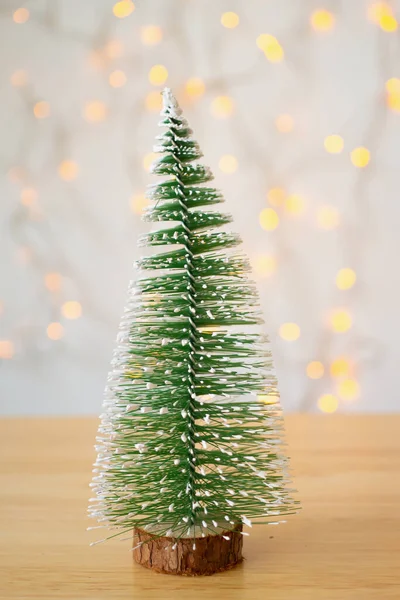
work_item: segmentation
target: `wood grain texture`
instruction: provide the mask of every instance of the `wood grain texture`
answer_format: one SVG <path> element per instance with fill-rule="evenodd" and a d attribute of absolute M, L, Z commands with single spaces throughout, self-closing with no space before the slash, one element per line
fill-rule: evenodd
<path fill-rule="evenodd" d="M 132 563 L 131 538 L 123 542 L 111 542 L 90 548 L 87 543 L 98 538 L 85 530 L 90 523 L 85 516 L 94 451 L 93 446 L 97 419 L 25 419 L 0 421 L 0 598 L 98 600 L 151 599 L 286 600 L 383 600 L 400 598 L 400 416 L 290 416 L 286 418 L 287 436 L 296 485 L 303 507 L 299 515 L 290 518 L 287 524 L 279 526 L 255 526 L 244 542 L 244 562 L 232 570 L 209 577 L 186 578 L 161 575 Z"/>
<path fill-rule="evenodd" d="M 184 538 L 176 539 L 168 537 L 155 538 L 143 529 L 134 528 L 133 557 L 138 564 L 161 573 L 188 576 L 210 575 L 231 569 L 242 561 L 243 536 L 236 531 L 242 531 L 242 525 L 238 524 L 233 531 L 225 531 L 219 535 L 209 535 L 203 538 L 200 537 L 196 539 L 195 549 L 193 549 L 193 538 Z M 138 547 L 139 542 L 147 542 L 142 544 Z M 222 538 L 224 534 L 229 540 Z M 177 547 L 172 549 L 173 544 Z"/>

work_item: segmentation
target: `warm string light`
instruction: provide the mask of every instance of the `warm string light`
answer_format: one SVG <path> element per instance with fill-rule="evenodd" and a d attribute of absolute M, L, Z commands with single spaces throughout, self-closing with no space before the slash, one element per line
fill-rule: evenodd
<path fill-rule="evenodd" d="M 61 308 L 61 312 L 64 317 L 68 319 L 75 319 L 79 318 L 82 314 L 82 308 L 81 304 L 77 301 L 66 301 L 68 302 L 64 302 Z"/>
<path fill-rule="evenodd" d="M 10 78 L 10 82 L 13 87 L 22 87 L 28 84 L 28 76 L 25 70 L 21 69 L 19 69 L 12 74 Z"/>
<path fill-rule="evenodd" d="M 319 398 L 317 403 L 320 410 L 325 413 L 333 413 L 337 411 L 339 403 L 335 395 L 329 394 L 324 394 Z"/>
<path fill-rule="evenodd" d="M 288 114 L 284 114 L 280 115 L 276 118 L 275 123 L 277 130 L 282 133 L 289 133 L 293 131 L 294 125 L 294 120 L 292 116 Z"/>
<path fill-rule="evenodd" d="M 340 308 L 333 310 L 329 318 L 330 326 L 332 330 L 336 333 L 343 333 L 348 331 L 352 326 L 352 318 L 348 311 L 344 308 Z"/>
<path fill-rule="evenodd" d="M 144 211 L 149 204 L 149 200 L 147 199 L 143 193 L 139 194 L 135 194 L 131 197 L 130 202 L 130 207 L 133 213 L 140 215 L 143 214 Z"/>
<path fill-rule="evenodd" d="M 124 48 L 122 42 L 118 40 L 109 40 L 105 46 L 104 49 L 104 54 L 110 59 L 114 59 L 122 57 L 124 52 Z"/>
<path fill-rule="evenodd" d="M 364 147 L 356 147 L 351 153 L 351 161 L 354 166 L 358 168 L 364 168 L 369 164 L 370 160 L 370 153 L 368 149 Z"/>
<path fill-rule="evenodd" d="M 30 16 L 30 12 L 27 8 L 21 7 L 14 11 L 13 16 L 13 21 L 17 24 L 23 24 L 27 22 Z"/>
<path fill-rule="evenodd" d="M 267 199 L 269 203 L 270 204 L 275 207 L 282 207 L 286 197 L 286 193 L 284 189 L 280 188 L 271 188 L 267 193 Z"/>
<path fill-rule="evenodd" d="M 291 194 L 285 198 L 284 203 L 284 207 L 285 211 L 289 216 L 293 216 L 295 217 L 300 215 L 305 212 L 306 207 L 306 203 L 303 197 L 297 194 Z"/>
<path fill-rule="evenodd" d="M 121 0 L 117 2 L 116 2 L 113 7 L 113 14 L 118 18 L 125 18 L 129 16 L 135 9 L 135 7 L 134 3 L 130 0 Z"/>
<path fill-rule="evenodd" d="M 307 364 L 306 371 L 307 376 L 311 379 L 319 379 L 323 377 L 324 373 L 324 368 L 323 364 L 319 361 L 313 361 Z"/>
<path fill-rule="evenodd" d="M 270 231 L 274 230 L 278 227 L 279 223 L 279 217 L 275 210 L 271 208 L 264 208 L 261 212 L 259 218 L 261 227 L 265 230 Z"/>
<path fill-rule="evenodd" d="M 353 401 L 358 399 L 360 395 L 360 387 L 358 383 L 355 379 L 344 379 L 338 383 L 337 387 L 337 391 L 338 395 L 342 400 L 347 401 Z"/>
<path fill-rule="evenodd" d="M 211 111 L 212 115 L 218 118 L 225 118 L 229 117 L 233 114 L 234 110 L 234 104 L 232 99 L 228 96 L 218 96 L 214 98 L 211 104 Z"/>
<path fill-rule="evenodd" d="M 159 44 L 162 40 L 163 36 L 163 32 L 160 26 L 153 25 L 149 25 L 141 28 L 141 35 L 140 33 L 141 40 L 144 45 L 151 46 Z"/>
<path fill-rule="evenodd" d="M 23 188 L 21 191 L 21 203 L 26 207 L 32 207 L 35 205 L 38 198 L 38 192 L 33 188 Z"/>
<path fill-rule="evenodd" d="M 57 322 L 52 322 L 47 326 L 47 330 L 46 330 L 48 338 L 55 341 L 59 340 L 63 337 L 64 333 L 64 328 L 61 323 Z"/>
<path fill-rule="evenodd" d="M 157 153 L 151 152 L 150 152 L 143 157 L 143 166 L 146 171 L 149 171 L 152 164 L 155 159 L 159 157 L 158 156 Z"/>
<path fill-rule="evenodd" d="M 324 146 L 327 152 L 333 154 L 338 154 L 342 152 L 344 147 L 344 142 L 343 138 L 339 135 L 334 134 L 326 137 L 324 141 Z"/>
<path fill-rule="evenodd" d="M 192 77 L 187 80 L 185 86 L 185 90 L 188 96 L 192 98 L 198 98 L 202 96 L 205 92 L 205 83 L 201 78 L 197 77 Z"/>
<path fill-rule="evenodd" d="M 110 86 L 114 88 L 118 88 L 122 87 L 126 84 L 127 80 L 127 76 L 126 75 L 123 71 L 119 70 L 114 70 L 116 71 L 111 72 L 109 76 L 109 82 Z"/>
<path fill-rule="evenodd" d="M 269 62 L 275 63 L 279 63 L 283 61 L 284 57 L 284 52 L 282 47 L 278 41 L 277 38 L 269 34 L 262 34 L 257 37 L 256 42 L 259 49 L 262 50 L 265 56 Z"/>
<path fill-rule="evenodd" d="M 48 102 L 44 101 L 39 101 L 34 105 L 33 110 L 34 116 L 38 119 L 43 119 L 49 116 L 50 114 L 50 106 Z"/>
<path fill-rule="evenodd" d="M 325 230 L 332 230 L 338 227 L 340 223 L 340 216 L 339 211 L 334 207 L 329 205 L 325 205 L 318 208 L 316 214 L 316 222 L 318 227 Z"/>
<path fill-rule="evenodd" d="M 91 101 L 86 103 L 84 107 L 83 114 L 84 118 L 88 121 L 94 123 L 102 121 L 106 118 L 107 114 L 107 107 L 103 102 L 99 101 Z"/>
<path fill-rule="evenodd" d="M 235 28 L 239 25 L 240 19 L 239 21 L 239 16 L 234 12 L 226 12 L 221 15 L 221 24 L 226 28 L 231 29 Z"/>
<path fill-rule="evenodd" d="M 347 290 L 353 287 L 356 281 L 356 274 L 354 270 L 350 268 L 343 268 L 338 271 L 336 278 L 336 284 L 339 290 Z"/>
<path fill-rule="evenodd" d="M 59 292 L 61 288 L 62 282 L 62 278 L 60 274 L 56 272 L 50 272 L 46 274 L 44 279 L 45 285 L 48 291 L 53 292 Z"/>
<path fill-rule="evenodd" d="M 159 91 L 155 90 L 148 93 L 145 99 L 145 106 L 148 111 L 153 112 L 158 112 L 161 110 L 162 104 L 162 97 Z"/>
<path fill-rule="evenodd" d="M 255 273 L 259 276 L 263 278 L 269 277 L 275 272 L 277 264 L 275 257 L 272 255 L 260 255 L 253 258 L 252 262 L 252 266 Z"/>
<path fill-rule="evenodd" d="M 335 22 L 335 18 L 333 14 L 327 10 L 321 9 L 315 11 L 311 14 L 310 23 L 313 29 L 318 32 L 327 32 L 333 29 Z"/>
<path fill-rule="evenodd" d="M 78 176 L 79 168 L 76 162 L 70 159 L 66 159 L 61 162 L 58 167 L 58 173 L 61 179 L 65 181 L 71 181 L 75 180 Z"/>
<path fill-rule="evenodd" d="M 223 155 L 219 160 L 218 165 L 220 169 L 223 173 L 230 174 L 234 173 L 237 170 L 238 166 L 238 162 L 235 156 L 231 155 Z"/>
<path fill-rule="evenodd" d="M 400 112 L 400 79 L 393 77 L 387 81 L 385 86 L 387 95 L 386 96 L 386 101 L 388 106 L 392 111 L 396 112 Z"/>
<path fill-rule="evenodd" d="M 10 340 L 0 340 L 0 359 L 8 360 L 13 358 L 14 354 L 14 345 L 12 341 Z"/>
<path fill-rule="evenodd" d="M 148 76 L 149 81 L 152 85 L 157 86 L 163 85 L 167 81 L 168 75 L 168 71 L 164 65 L 159 64 L 153 66 L 150 70 Z"/>
<path fill-rule="evenodd" d="M 344 357 L 338 357 L 331 363 L 330 368 L 330 373 L 332 377 L 336 378 L 345 377 L 351 374 L 352 369 L 351 362 L 348 358 Z"/>
<path fill-rule="evenodd" d="M 287 322 L 282 324 L 279 329 L 279 334 L 282 339 L 286 341 L 296 341 L 300 336 L 300 327 L 295 323 L 291 322 Z"/>

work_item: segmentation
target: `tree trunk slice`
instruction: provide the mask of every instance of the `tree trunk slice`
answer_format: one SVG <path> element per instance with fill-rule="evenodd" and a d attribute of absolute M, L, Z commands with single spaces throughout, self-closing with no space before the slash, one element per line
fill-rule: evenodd
<path fill-rule="evenodd" d="M 170 537 L 154 537 L 144 529 L 134 528 L 133 557 L 136 563 L 160 573 L 190 576 L 208 575 L 230 569 L 242 561 L 243 536 L 238 532 L 242 531 L 242 524 L 238 524 L 233 531 L 225 531 L 220 535 L 210 535 L 203 537 L 174 539 Z M 229 536 L 229 540 L 224 539 L 222 535 Z M 176 549 L 171 548 L 176 543 Z M 196 547 L 193 551 L 194 540 Z M 142 545 L 136 548 L 138 544 Z"/>

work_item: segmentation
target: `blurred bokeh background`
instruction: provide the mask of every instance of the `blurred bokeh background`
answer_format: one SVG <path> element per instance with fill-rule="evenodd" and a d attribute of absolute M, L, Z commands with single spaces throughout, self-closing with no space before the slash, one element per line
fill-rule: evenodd
<path fill-rule="evenodd" d="M 222 190 L 254 268 L 274 354 L 284 410 L 313 411 L 398 411 L 396 375 L 400 359 L 399 338 L 400 271 L 398 267 L 400 219 L 399 186 L 400 152 L 400 2 L 255 0 L 134 0 L 33 0 L 22 3 L 0 0 L 0 88 L 0 216 L 1 238 L 0 318 L 0 411 L 4 414 L 59 414 L 98 413 L 133 261 L 140 255 L 135 241 L 147 227 L 140 218 L 145 203 L 144 190 L 153 178 L 148 172 L 164 84 L 173 89 L 215 174 L 215 185 Z"/>

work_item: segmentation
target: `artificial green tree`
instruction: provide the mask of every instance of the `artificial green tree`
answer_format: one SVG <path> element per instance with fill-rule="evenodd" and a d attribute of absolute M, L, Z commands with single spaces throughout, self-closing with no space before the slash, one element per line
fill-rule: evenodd
<path fill-rule="evenodd" d="M 211 572 L 228 567 L 241 559 L 242 526 L 258 522 L 275 523 L 296 509 L 287 486 L 286 459 L 280 450 L 282 428 L 276 384 L 267 338 L 253 329 L 263 323 L 255 284 L 247 277 L 250 270 L 248 259 L 236 249 L 241 242 L 239 235 L 218 230 L 231 221 L 231 217 L 209 207 L 223 203 L 221 192 L 205 185 L 214 178 L 208 167 L 192 163 L 203 156 L 170 89 L 164 89 L 160 124 L 164 131 L 156 139 L 155 151 L 161 155 L 153 164 L 151 172 L 164 178 L 150 187 L 147 194 L 151 204 L 144 217 L 148 221 L 163 224 L 141 238 L 140 245 L 149 248 L 164 246 L 161 252 L 150 251 L 136 263 L 141 275 L 129 287 L 127 307 L 123 315 L 105 395 L 104 410 L 97 440 L 98 456 L 92 485 L 96 494 L 89 512 L 104 526 L 114 529 L 109 538 L 135 530 L 135 559 L 158 570 L 182 573 Z"/>

